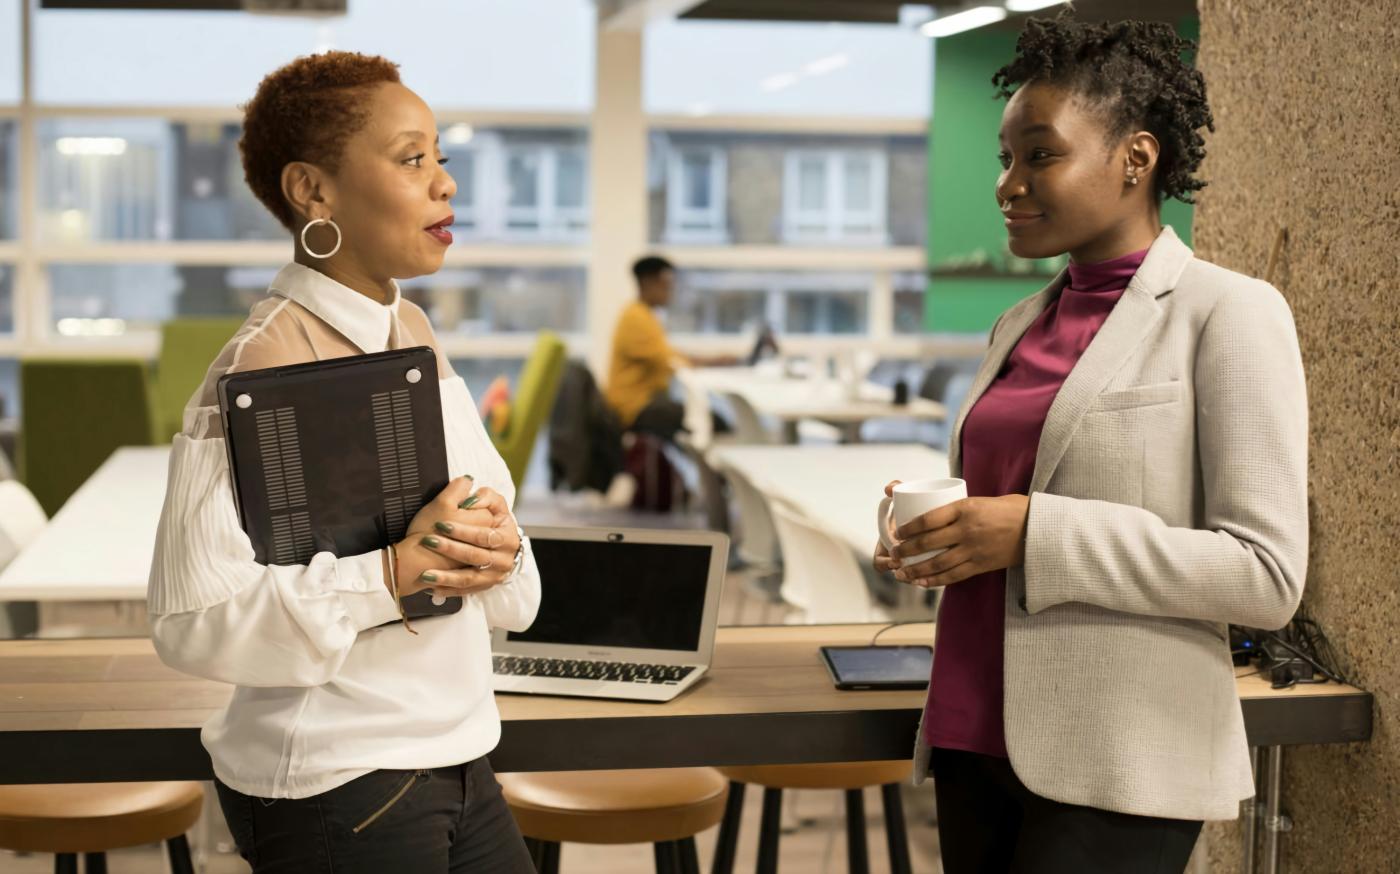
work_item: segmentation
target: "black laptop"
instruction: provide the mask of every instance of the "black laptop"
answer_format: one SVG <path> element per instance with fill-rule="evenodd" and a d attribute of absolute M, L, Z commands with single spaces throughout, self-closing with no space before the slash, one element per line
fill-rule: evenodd
<path fill-rule="evenodd" d="M 220 378 L 217 391 L 241 524 L 251 540 L 257 561 L 269 565 L 307 564 L 318 551 L 347 556 L 372 552 L 402 539 L 413 516 L 449 482 L 435 352 L 426 346 L 229 374 Z M 459 597 L 435 606 L 427 592 L 402 599 L 409 617 L 423 617 L 456 612 L 462 605 Z"/>

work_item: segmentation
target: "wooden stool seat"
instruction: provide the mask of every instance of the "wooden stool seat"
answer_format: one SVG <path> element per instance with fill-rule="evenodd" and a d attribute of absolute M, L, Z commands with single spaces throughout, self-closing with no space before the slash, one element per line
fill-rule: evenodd
<path fill-rule="evenodd" d="M 733 874 L 745 788 L 750 783 L 764 788 L 756 874 L 776 874 L 778 867 L 779 823 L 784 791 L 797 789 L 839 790 L 844 792 L 846 808 L 848 871 L 852 874 L 868 874 L 869 866 L 863 789 L 876 786 L 880 788 L 885 817 L 891 874 L 911 874 L 911 866 L 899 784 L 912 776 L 912 760 L 903 759 L 888 761 L 721 767 L 718 771 L 731 781 L 728 802 L 715 849 L 714 874 Z"/>
<path fill-rule="evenodd" d="M 524 836 L 544 842 L 599 844 L 662 843 L 684 840 L 721 822 L 725 808 L 727 781 L 711 768 L 670 769 L 528 773 L 509 773 L 497 775 L 507 802 Z"/>
<path fill-rule="evenodd" d="M 0 847 L 17 851 L 56 854 L 99 853 L 113 849 L 161 842 L 183 836 L 200 817 L 204 794 L 199 782 L 141 782 L 133 783 L 67 784 L 0 786 Z"/>
<path fill-rule="evenodd" d="M 908 759 L 901 760 L 800 765 L 771 765 L 724 767 L 717 769 L 728 779 L 735 782 L 782 789 L 815 789 L 848 790 L 904 782 L 912 777 L 912 761 Z"/>

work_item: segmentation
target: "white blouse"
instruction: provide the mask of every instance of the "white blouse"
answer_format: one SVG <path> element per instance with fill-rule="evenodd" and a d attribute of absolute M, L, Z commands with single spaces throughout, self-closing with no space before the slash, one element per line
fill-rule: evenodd
<path fill-rule="evenodd" d="M 309 268 L 292 263 L 281 270 L 264 298 L 209 370 L 204 383 L 186 407 L 182 432 L 173 441 L 168 488 L 155 549 L 147 600 L 155 648 L 164 662 L 180 671 L 236 685 L 230 704 L 205 725 L 201 736 L 219 780 L 244 794 L 270 798 L 300 798 L 324 792 L 376 769 L 425 769 L 461 763 L 487 754 L 499 741 L 500 722 L 491 687 L 490 628 L 525 630 L 533 620 L 540 600 L 539 574 L 527 539 L 522 567 L 505 584 L 468 597 L 458 613 L 415 622 L 416 637 L 399 624 L 376 627 L 399 616 L 384 583 L 380 552 L 338 558 L 326 551 L 304 566 L 265 566 L 254 561 L 252 545 L 238 522 L 215 393 L 218 377 L 230 372 L 421 345 L 438 348 L 423 310 L 399 297 L 384 306 Z M 439 350 L 438 361 L 449 476 L 469 475 L 513 501 L 515 486 L 482 425 L 469 391 Z"/>

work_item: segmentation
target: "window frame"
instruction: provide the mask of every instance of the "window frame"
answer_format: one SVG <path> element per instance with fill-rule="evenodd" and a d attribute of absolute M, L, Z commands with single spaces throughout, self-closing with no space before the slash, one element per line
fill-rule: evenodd
<path fill-rule="evenodd" d="M 784 156 L 782 236 L 785 243 L 796 245 L 834 244 L 856 246 L 888 246 L 888 155 L 882 149 L 863 147 L 837 147 L 824 149 L 800 148 L 789 150 Z M 847 162 L 856 158 L 867 159 L 870 165 L 871 207 L 856 214 L 867 218 L 870 230 L 864 232 L 848 231 L 852 211 L 847 208 Z M 820 210 L 806 210 L 801 207 L 801 176 L 803 163 L 814 159 L 820 161 L 823 168 L 823 184 L 824 204 Z"/>
<path fill-rule="evenodd" d="M 715 245 L 730 242 L 727 220 L 728 192 L 728 150 L 718 146 L 671 145 L 667 151 L 666 220 L 664 235 L 666 242 L 676 244 L 702 244 Z M 686 158 L 702 154 L 708 161 L 707 175 L 709 179 L 711 205 L 702 209 L 696 209 L 685 203 L 683 194 L 686 190 Z"/>

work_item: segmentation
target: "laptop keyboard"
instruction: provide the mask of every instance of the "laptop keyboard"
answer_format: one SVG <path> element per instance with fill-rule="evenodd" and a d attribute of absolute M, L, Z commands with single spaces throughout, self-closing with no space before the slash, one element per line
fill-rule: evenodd
<path fill-rule="evenodd" d="M 632 682 L 636 683 L 673 685 L 677 684 L 694 671 L 694 666 L 660 665 L 599 661 L 494 655 L 493 660 L 493 671 L 498 674 L 589 680 Z"/>

